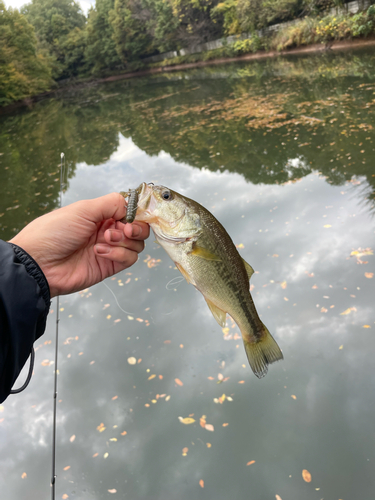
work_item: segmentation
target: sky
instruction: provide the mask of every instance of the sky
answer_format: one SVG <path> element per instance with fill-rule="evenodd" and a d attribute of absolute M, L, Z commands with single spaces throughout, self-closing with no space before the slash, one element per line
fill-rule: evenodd
<path fill-rule="evenodd" d="M 6 7 L 11 7 L 19 9 L 24 5 L 28 3 L 31 3 L 31 0 L 4 0 L 5 2 Z M 88 11 L 91 5 L 94 6 L 95 4 L 95 0 L 77 0 L 77 2 L 81 7 L 85 15 Z"/>

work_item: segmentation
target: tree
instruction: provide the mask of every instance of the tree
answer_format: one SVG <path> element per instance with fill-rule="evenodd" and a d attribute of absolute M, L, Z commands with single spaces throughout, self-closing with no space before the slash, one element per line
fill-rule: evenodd
<path fill-rule="evenodd" d="M 147 22 L 150 18 L 150 11 L 143 8 L 142 3 L 135 0 L 115 0 L 114 9 L 109 12 L 109 20 L 113 28 L 113 39 L 115 43 L 117 53 L 124 64 L 130 61 L 135 60 L 141 55 L 145 55 L 153 51 L 152 40 L 151 36 L 147 33 Z"/>
<path fill-rule="evenodd" d="M 38 54 L 36 49 L 37 43 L 33 27 L 28 23 L 26 18 L 16 9 L 6 8 L 2 0 L 0 0 L 0 106 L 8 104 L 13 101 L 22 99 L 49 89 L 53 84 L 51 77 L 51 72 L 46 60 L 42 55 Z"/>
<path fill-rule="evenodd" d="M 77 74 L 77 61 L 83 60 L 84 48 L 82 41 L 83 37 L 77 30 L 83 31 L 86 23 L 86 19 L 78 3 L 74 0 L 34 0 L 29 4 L 25 5 L 21 10 L 31 24 L 33 25 L 40 44 L 40 49 L 49 53 L 53 61 L 53 77 L 56 79 L 66 78 Z M 73 44 L 75 55 L 72 57 L 70 53 Z M 73 43 L 79 38 L 80 42 L 75 44 Z"/>
<path fill-rule="evenodd" d="M 87 27 L 87 34 L 85 54 L 86 63 L 91 67 L 94 74 L 100 74 L 106 71 L 112 71 L 123 66 L 121 59 L 118 54 L 114 37 L 114 29 L 109 19 L 109 12 L 114 9 L 115 0 L 96 0 L 95 8 L 90 9 L 88 16 Z"/>

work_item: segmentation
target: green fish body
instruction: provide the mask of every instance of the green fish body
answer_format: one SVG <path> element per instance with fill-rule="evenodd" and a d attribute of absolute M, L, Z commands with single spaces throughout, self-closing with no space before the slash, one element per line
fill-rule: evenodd
<path fill-rule="evenodd" d="M 242 259 L 229 235 L 221 224 L 211 213 L 198 203 L 163 186 L 155 186 L 144 183 L 137 189 L 139 195 L 136 219 L 149 223 L 153 230 L 157 241 L 169 255 L 187 281 L 195 286 L 203 295 L 214 317 L 221 326 L 225 326 L 227 313 L 231 316 L 240 329 L 249 363 L 258 379 L 267 373 L 268 365 L 283 358 L 280 348 L 258 316 L 249 288 L 249 280 L 253 272 L 252 267 Z"/>

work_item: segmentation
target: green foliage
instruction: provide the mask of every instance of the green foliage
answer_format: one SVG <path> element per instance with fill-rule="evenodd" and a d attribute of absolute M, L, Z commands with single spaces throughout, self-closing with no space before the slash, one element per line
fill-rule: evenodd
<path fill-rule="evenodd" d="M 115 0 L 96 0 L 96 4 L 95 9 L 90 9 L 88 16 L 87 26 L 86 30 L 87 34 L 87 43 L 85 51 L 85 60 L 94 75 L 103 74 L 108 71 L 123 67 L 121 60 L 116 49 L 116 43 L 114 39 L 114 29 L 109 18 L 109 13 L 114 7 Z"/>
<path fill-rule="evenodd" d="M 114 9 L 109 12 L 109 21 L 113 28 L 113 39 L 115 43 L 117 53 L 123 64 L 126 64 L 128 61 L 135 60 L 141 55 L 147 55 L 152 49 L 152 39 L 148 34 L 145 25 L 136 14 L 135 4 L 128 0 L 115 0 Z M 139 3 L 140 10 L 143 8 Z"/>
<path fill-rule="evenodd" d="M 83 61 L 84 45 L 82 39 L 77 30 L 83 30 L 85 25 L 86 19 L 82 12 L 78 3 L 74 0 L 32 0 L 32 2 L 22 7 L 21 11 L 26 17 L 29 23 L 33 25 L 39 42 L 39 49 L 44 50 L 44 53 L 50 56 L 53 78 L 58 79 L 65 78 L 77 75 L 77 64 Z M 71 48 L 75 54 L 70 53 Z"/>
<path fill-rule="evenodd" d="M 37 42 L 33 27 L 27 22 L 26 18 L 15 9 L 9 8 L 7 10 L 2 0 L 0 0 L 0 106 L 6 105 L 16 100 L 20 100 L 35 94 L 48 90 L 53 84 L 51 77 L 51 72 L 46 60 L 42 55 L 38 55 L 36 50 Z"/>
<path fill-rule="evenodd" d="M 263 48 L 261 39 L 258 35 L 254 34 L 250 39 L 241 40 L 237 41 L 233 44 L 233 48 L 236 55 L 239 55 L 251 52 L 256 52 L 262 49 Z"/>
<path fill-rule="evenodd" d="M 241 33 L 241 27 L 240 22 L 237 16 L 237 8 L 238 0 L 226 0 L 218 4 L 211 11 L 211 16 L 214 22 L 220 22 L 222 17 L 223 28 L 224 34 L 228 36 Z"/>

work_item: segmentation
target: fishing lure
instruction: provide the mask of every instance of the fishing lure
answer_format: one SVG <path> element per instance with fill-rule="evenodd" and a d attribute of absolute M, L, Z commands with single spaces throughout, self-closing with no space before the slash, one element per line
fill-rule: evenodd
<path fill-rule="evenodd" d="M 122 222 L 131 223 L 134 221 L 136 214 L 139 194 L 137 190 L 135 189 L 129 189 L 129 191 L 127 192 L 120 192 L 120 193 L 124 198 L 128 198 L 127 211 L 126 215 Z"/>

